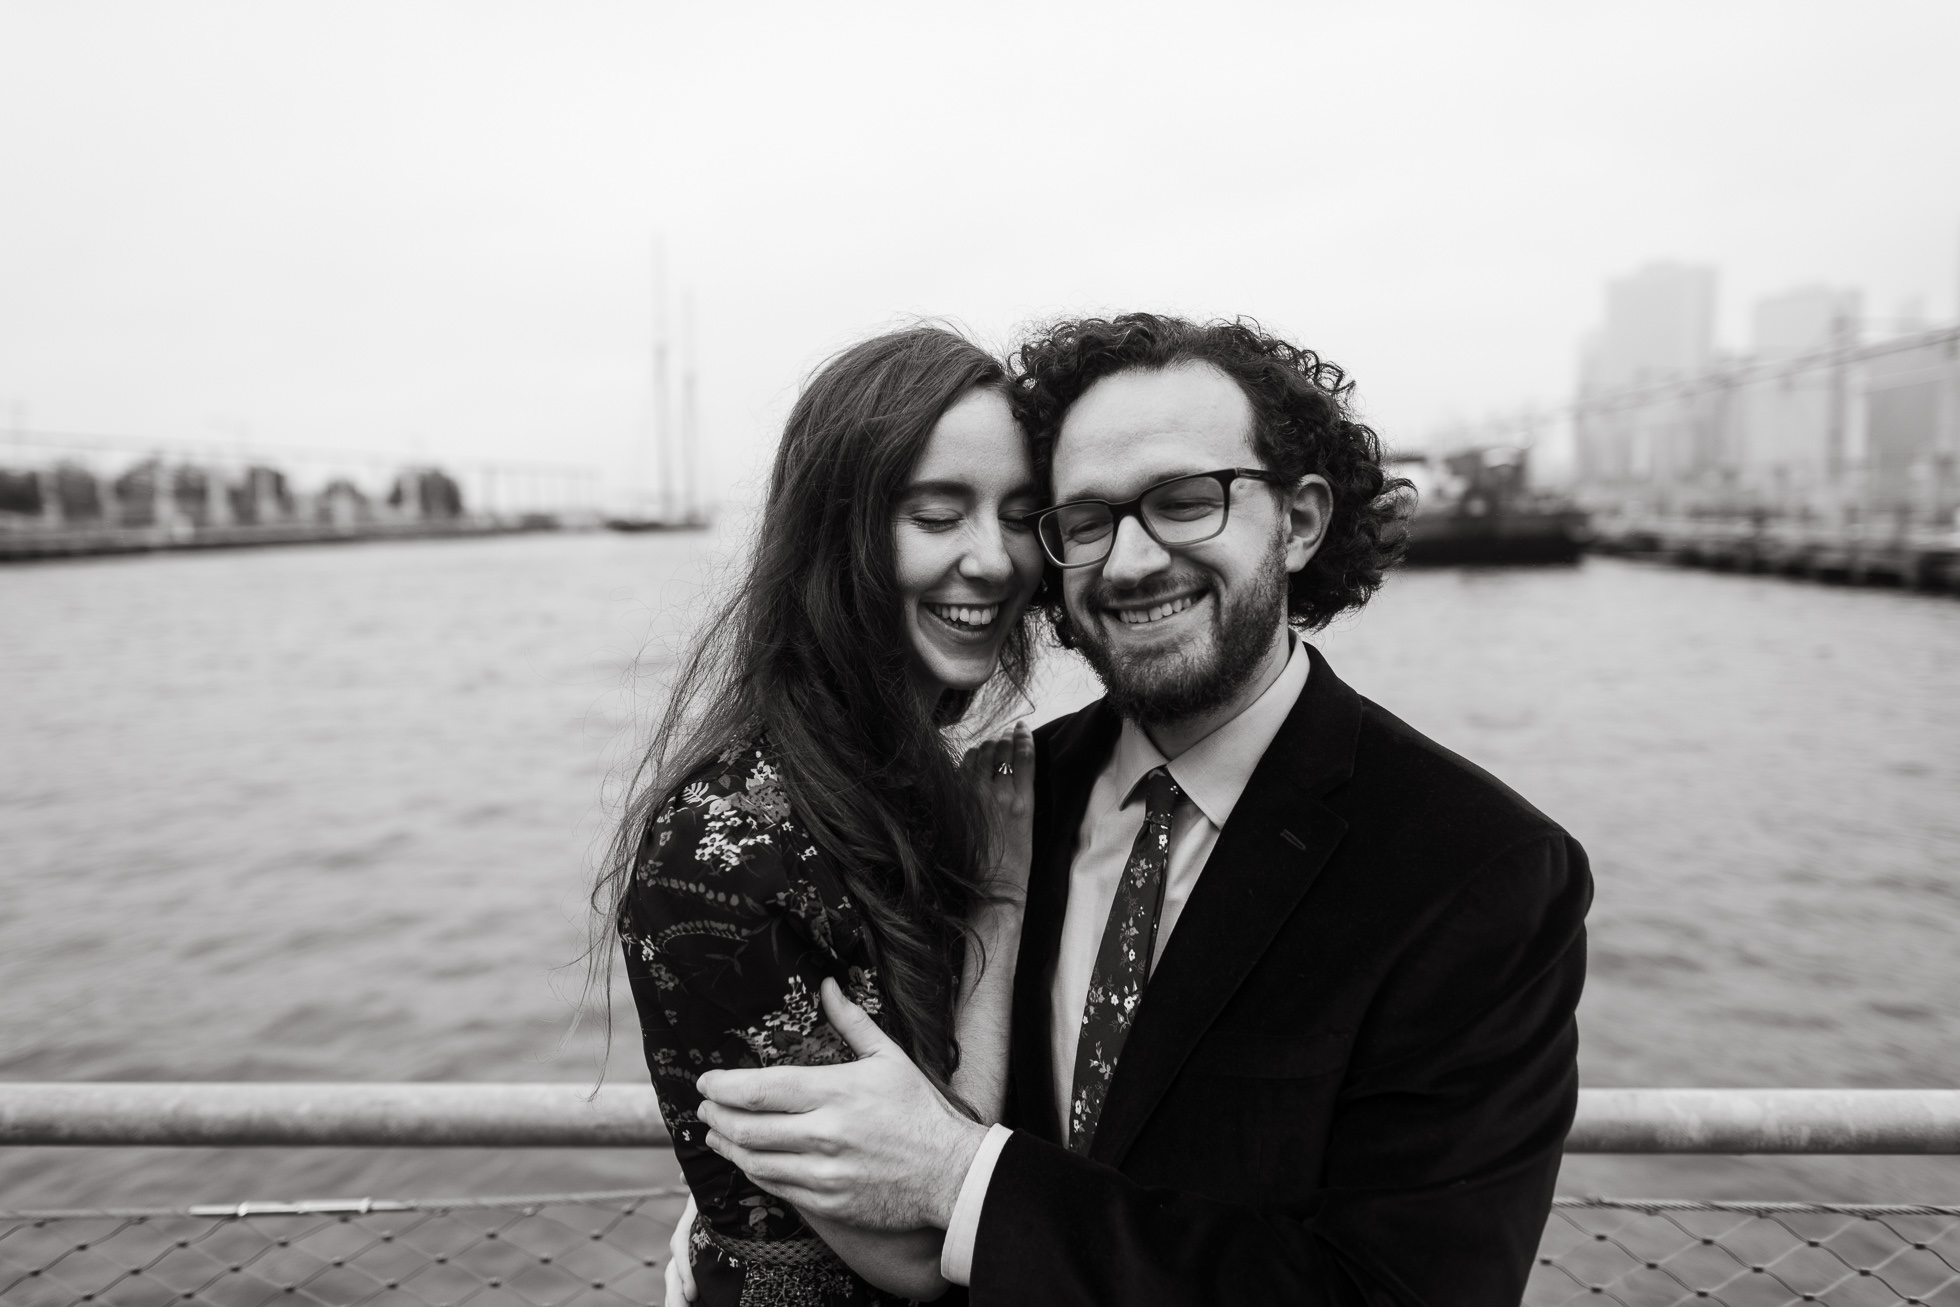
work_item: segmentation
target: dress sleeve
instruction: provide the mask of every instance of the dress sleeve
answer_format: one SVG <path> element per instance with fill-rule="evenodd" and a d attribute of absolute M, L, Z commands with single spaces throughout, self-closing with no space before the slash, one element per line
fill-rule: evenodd
<path fill-rule="evenodd" d="M 821 979 L 834 976 L 853 997 L 871 996 L 865 973 L 840 961 L 837 934 L 848 928 L 799 868 L 815 855 L 797 826 L 749 785 L 727 777 L 685 786 L 650 822 L 622 905 L 620 925 L 628 977 L 639 1018 L 647 1063 L 679 1163 L 717 1248 L 751 1247 L 756 1257 L 808 1256 L 807 1275 L 833 1276 L 842 1271 L 791 1206 L 754 1185 L 744 1173 L 706 1147 L 694 1079 L 707 1069 L 852 1061 L 850 1049 L 822 1016 L 818 996 Z M 712 1282 L 723 1278 L 705 1264 L 697 1225 L 695 1262 L 706 1304 L 719 1300 Z"/>

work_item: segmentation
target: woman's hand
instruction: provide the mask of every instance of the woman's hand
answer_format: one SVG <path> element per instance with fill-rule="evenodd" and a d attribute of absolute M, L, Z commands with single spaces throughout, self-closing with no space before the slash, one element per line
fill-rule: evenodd
<path fill-rule="evenodd" d="M 1024 902 L 1032 856 L 1034 749 L 1031 732 L 1024 722 L 1017 722 L 1004 736 L 982 741 L 967 751 L 962 765 L 978 796 L 986 819 L 987 859 L 990 892 L 1011 899 L 1017 907 Z"/>
<path fill-rule="evenodd" d="M 670 1258 L 664 1273 L 664 1307 L 684 1307 L 694 1301 L 697 1291 L 692 1273 L 690 1239 L 692 1228 L 698 1215 L 698 1208 L 691 1193 L 671 1237 L 669 1246 Z"/>
<path fill-rule="evenodd" d="M 1034 746 L 1026 723 L 1019 723 L 1002 738 L 982 742 L 967 752 L 964 764 L 987 818 L 989 889 L 1000 901 L 977 903 L 968 921 L 969 933 L 954 1029 L 962 1055 L 951 1077 L 951 1088 L 980 1122 L 998 1122 L 1004 1110 L 1013 983 L 1032 856 Z"/>

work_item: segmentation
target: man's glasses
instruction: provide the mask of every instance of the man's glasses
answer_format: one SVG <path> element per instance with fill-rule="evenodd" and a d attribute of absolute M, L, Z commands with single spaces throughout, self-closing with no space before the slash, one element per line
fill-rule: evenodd
<path fill-rule="evenodd" d="M 1231 482 L 1242 477 L 1279 485 L 1287 484 L 1287 478 L 1263 469 L 1229 468 L 1210 472 L 1184 475 L 1152 485 L 1130 500 L 1119 502 L 1091 499 L 1074 500 L 1044 509 L 1032 515 L 1043 550 L 1056 567 L 1079 568 L 1104 561 L 1112 550 L 1118 525 L 1124 517 L 1135 515 L 1155 542 L 1168 548 L 1192 545 L 1214 538 L 1224 531 L 1229 515 Z"/>

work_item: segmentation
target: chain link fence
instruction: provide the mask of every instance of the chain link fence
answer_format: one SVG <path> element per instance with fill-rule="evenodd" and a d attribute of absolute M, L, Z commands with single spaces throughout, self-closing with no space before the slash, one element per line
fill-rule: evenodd
<path fill-rule="evenodd" d="M 1960 1307 L 1960 1207 L 1558 1199 L 1548 1221 L 1526 1299 L 1529 1307 L 1613 1302 L 1624 1307 L 1670 1307 L 1701 1303 L 1738 1307 L 1780 1307 L 1812 1303 L 1843 1307 Z"/>
<path fill-rule="evenodd" d="M 314 1305 L 318 1307 L 577 1307 L 659 1303 L 667 1239 L 686 1196 L 676 1189 L 477 1200 L 375 1201 L 156 1210 L 0 1214 L 0 1302 L 10 1307 L 117 1307 Z M 1555 1204 L 1525 1299 L 1527 1307 L 1606 1302 L 1626 1307 L 1782 1307 L 1809 1303 L 1848 1307 L 1960 1307 L 1960 1207 L 1753 1203 L 1565 1198 Z"/>
<path fill-rule="evenodd" d="M 686 1199 L 683 1187 L 656 1190 L 474 1200 L 372 1201 L 180 1209 L 0 1214 L 0 1303 L 10 1307 L 166 1307 L 169 1303 L 220 1307 L 307 1304 L 317 1307 L 562 1307 L 646 1307 L 660 1302 L 667 1239 Z"/>

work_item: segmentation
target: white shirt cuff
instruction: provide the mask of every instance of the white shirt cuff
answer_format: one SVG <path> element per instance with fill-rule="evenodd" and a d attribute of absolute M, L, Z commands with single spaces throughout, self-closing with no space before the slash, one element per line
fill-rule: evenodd
<path fill-rule="evenodd" d="M 969 1166 L 954 1206 L 942 1246 L 940 1273 L 951 1284 L 969 1286 L 979 1224 L 991 1178 L 1001 1152 L 1012 1133 L 1008 1126 L 993 1124 Z"/>

